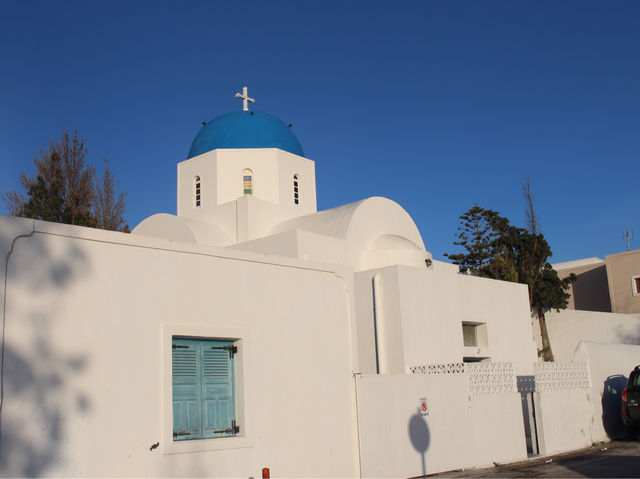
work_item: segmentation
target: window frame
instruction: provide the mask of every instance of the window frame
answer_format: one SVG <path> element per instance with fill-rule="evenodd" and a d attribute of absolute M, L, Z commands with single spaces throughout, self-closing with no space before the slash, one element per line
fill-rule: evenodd
<path fill-rule="evenodd" d="M 175 324 L 164 324 L 162 328 L 161 354 L 162 360 L 162 413 L 160 447 L 163 454 L 187 453 L 202 451 L 252 447 L 251 423 L 245 403 L 245 397 L 251 397 L 248 390 L 246 352 L 250 342 L 247 329 L 241 328 L 230 328 L 210 326 Z M 174 338 L 188 338 L 208 340 L 232 340 L 237 348 L 234 359 L 235 363 L 235 399 L 236 421 L 241 430 L 236 435 L 180 441 L 173 441 L 173 385 L 172 362 L 172 342 Z"/>
<path fill-rule="evenodd" d="M 640 275 L 634 275 L 630 277 L 632 278 L 631 279 L 632 295 L 635 296 L 640 296 Z"/>
<path fill-rule="evenodd" d="M 197 208 L 201 207 L 202 203 L 202 181 L 200 175 L 195 175 L 194 179 L 193 188 L 193 208 Z"/>
<path fill-rule="evenodd" d="M 487 324 L 486 322 L 462 321 L 461 323 L 462 341 L 463 348 L 487 349 L 489 346 Z M 465 344 L 465 327 L 472 327 L 475 340 L 475 344 L 471 345 Z"/>
<path fill-rule="evenodd" d="M 299 188 L 300 182 L 300 178 L 298 174 L 297 173 L 293 175 L 293 184 L 294 200 L 294 204 L 299 206 L 300 202 Z"/>
<path fill-rule="evenodd" d="M 244 168 L 242 172 L 243 196 L 254 196 L 254 186 L 253 177 L 254 175 L 252 169 L 248 168 Z M 247 182 L 250 185 L 247 188 Z M 247 180 L 247 176 L 249 179 Z"/>

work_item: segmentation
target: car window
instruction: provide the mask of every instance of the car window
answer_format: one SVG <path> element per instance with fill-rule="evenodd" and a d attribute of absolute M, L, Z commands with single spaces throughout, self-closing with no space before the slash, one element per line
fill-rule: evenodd
<path fill-rule="evenodd" d="M 634 371 L 631 375 L 629 382 L 629 386 L 635 389 L 640 387 L 640 374 L 636 371 Z"/>

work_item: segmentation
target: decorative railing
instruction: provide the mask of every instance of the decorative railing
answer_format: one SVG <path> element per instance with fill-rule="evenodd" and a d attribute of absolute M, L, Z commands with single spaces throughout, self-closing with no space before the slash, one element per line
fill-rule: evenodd
<path fill-rule="evenodd" d="M 564 390 L 573 389 L 584 389 L 590 386 L 589 374 L 587 364 L 583 362 L 541 362 L 534 364 L 535 368 L 535 379 L 536 391 Z"/>
<path fill-rule="evenodd" d="M 408 372 L 415 374 L 461 374 L 465 372 L 465 363 L 444 363 L 442 364 L 433 364 L 420 366 L 410 367 Z"/>
<path fill-rule="evenodd" d="M 439 375 L 446 374 L 464 374 L 468 379 L 468 385 L 469 395 L 474 396 L 502 394 L 516 392 L 515 381 L 512 362 L 480 362 L 478 363 L 455 363 L 435 364 L 410 367 L 409 372 L 415 374 Z"/>
<path fill-rule="evenodd" d="M 508 362 L 483 362 L 479 363 L 468 363 L 464 365 L 469 378 L 469 393 L 473 396 L 503 394 L 516 392 L 514 371 L 512 363 Z"/>

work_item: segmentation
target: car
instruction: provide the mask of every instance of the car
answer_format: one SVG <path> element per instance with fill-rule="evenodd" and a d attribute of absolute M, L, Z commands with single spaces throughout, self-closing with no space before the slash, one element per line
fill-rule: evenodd
<path fill-rule="evenodd" d="M 640 365 L 634 368 L 629 375 L 627 386 L 622 392 L 622 408 L 621 412 L 623 421 L 626 427 L 629 439 L 633 439 L 637 434 L 640 427 Z"/>

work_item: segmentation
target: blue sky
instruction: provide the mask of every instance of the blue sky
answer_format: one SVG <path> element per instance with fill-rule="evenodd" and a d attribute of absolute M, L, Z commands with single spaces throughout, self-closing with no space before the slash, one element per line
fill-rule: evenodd
<path fill-rule="evenodd" d="M 452 245 L 459 215 L 475 204 L 498 211 L 518 226 L 525 225 L 520 183 L 530 176 L 543 231 L 558 261 L 610 254 L 626 249 L 623 230 L 635 230 L 632 248 L 640 248 L 639 182 L 640 172 L 640 1 L 371 1 L 118 2 L 41 2 L 4 0 L 0 5 L 0 192 L 18 188 L 19 172 L 33 173 L 32 158 L 64 129 L 75 129 L 88 140 L 88 160 L 98 168 L 106 157 L 122 189 L 128 193 L 126 218 L 132 227 L 155 212 L 175 213 L 176 163 L 184 159 L 202 122 L 242 107 L 233 95 L 245 85 L 257 102 L 252 107 L 290 122 L 308 157 L 316 162 L 319 210 L 378 195 L 396 200 L 412 215 L 435 259 L 457 249 Z"/>

